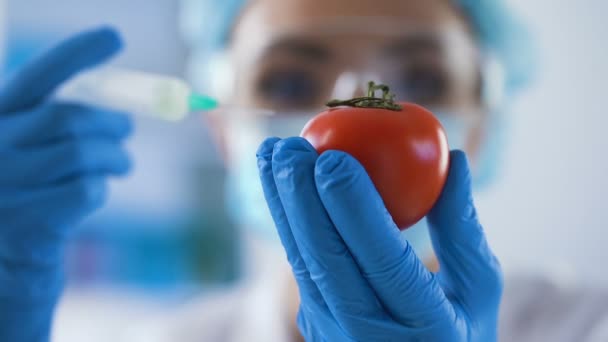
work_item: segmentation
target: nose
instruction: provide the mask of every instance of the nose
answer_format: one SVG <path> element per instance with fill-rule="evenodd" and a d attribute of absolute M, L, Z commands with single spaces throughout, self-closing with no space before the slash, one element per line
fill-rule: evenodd
<path fill-rule="evenodd" d="M 363 83 L 360 83 L 353 94 L 352 95 L 353 98 L 359 97 L 363 97 L 367 95 L 367 91 L 363 88 L 365 88 Z"/>
<path fill-rule="evenodd" d="M 344 100 L 357 97 L 362 97 L 367 96 L 368 82 L 373 80 L 377 81 L 376 75 L 358 73 L 352 72 L 345 72 L 339 76 L 336 80 L 333 91 L 332 96 L 333 99 L 342 99 Z"/>
<path fill-rule="evenodd" d="M 332 94 L 332 99 L 347 99 L 353 97 L 354 94 L 358 92 L 359 85 L 358 74 L 351 72 L 345 72 L 337 77 Z"/>

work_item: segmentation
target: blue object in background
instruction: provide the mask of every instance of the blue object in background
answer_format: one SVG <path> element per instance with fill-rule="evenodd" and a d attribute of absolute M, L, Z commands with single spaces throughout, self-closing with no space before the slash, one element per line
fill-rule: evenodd
<path fill-rule="evenodd" d="M 154 292 L 179 292 L 221 284 L 230 283 L 238 278 L 240 268 L 240 254 L 238 233 L 235 226 L 221 213 L 207 214 L 203 208 L 200 213 L 178 217 L 161 217 L 136 215 L 127 211 L 120 213 L 107 214 L 84 225 L 82 230 L 73 240 L 69 248 L 67 268 L 70 284 L 75 287 L 98 286 L 125 287 Z"/>
<path fill-rule="evenodd" d="M 87 224 L 71 243 L 68 258 L 68 270 L 69 280 L 72 286 L 112 286 L 123 285 L 155 290 L 198 282 L 194 259 L 194 251 L 188 243 L 189 239 L 188 232 L 180 228 L 177 220 L 148 219 L 140 216 L 129 217 L 128 213 Z M 174 227 L 176 231 L 163 228 L 166 226 Z"/>
<path fill-rule="evenodd" d="M 171 197 L 162 202 L 155 197 L 146 202 L 145 197 L 150 195 L 142 190 L 130 201 L 115 202 L 84 221 L 70 245 L 68 259 L 68 270 L 69 284 L 74 287 L 122 287 L 151 294 L 183 295 L 195 290 L 229 284 L 239 278 L 241 265 L 240 236 L 237 226 L 230 220 L 224 205 L 224 183 L 225 173 L 222 168 L 201 164 L 196 160 L 189 166 L 169 162 L 170 173 L 153 174 L 154 164 L 144 160 L 139 164 L 135 154 L 136 170 L 133 177 L 143 177 L 115 185 L 114 190 L 125 192 L 120 187 L 128 186 L 138 191 L 141 186 L 160 187 L 158 177 L 165 176 L 178 178 L 179 182 L 166 184 L 162 186 L 180 185 L 179 189 L 165 195 Z M 177 195 L 185 202 L 180 205 L 173 204 Z M 184 152 L 187 159 L 196 154 L 194 150 Z M 136 168 L 144 168 L 145 178 Z M 163 197 L 163 192 L 153 194 Z"/>

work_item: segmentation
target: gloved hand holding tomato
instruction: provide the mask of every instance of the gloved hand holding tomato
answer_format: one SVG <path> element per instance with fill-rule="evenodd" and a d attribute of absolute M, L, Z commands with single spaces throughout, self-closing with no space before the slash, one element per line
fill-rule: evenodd
<path fill-rule="evenodd" d="M 300 306 L 297 324 L 306 341 L 496 341 L 498 309 L 502 292 L 501 268 L 487 243 L 472 201 L 470 173 L 465 155 L 459 151 L 448 152 L 445 134 L 431 114 L 418 106 L 394 103 L 386 87 L 384 98 L 377 99 L 373 96 L 347 101 L 333 101 L 329 105 L 353 107 L 332 109 L 314 118 L 301 133 L 306 138 L 268 138 L 258 149 L 258 164 L 265 197 L 299 288 Z M 435 275 L 427 270 L 406 240 L 402 239 L 398 227 L 406 228 L 426 214 L 433 245 L 441 270 Z"/>

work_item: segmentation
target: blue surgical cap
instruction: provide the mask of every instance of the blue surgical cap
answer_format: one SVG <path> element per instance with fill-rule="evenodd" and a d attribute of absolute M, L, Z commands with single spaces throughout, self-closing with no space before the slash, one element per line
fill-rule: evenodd
<path fill-rule="evenodd" d="M 458 6 L 468 18 L 479 39 L 479 43 L 484 52 L 493 55 L 503 67 L 505 72 L 504 88 L 509 94 L 519 89 L 529 81 L 535 69 L 536 53 L 530 33 L 523 23 L 507 5 L 504 0 L 451 0 Z M 231 28 L 241 11 L 247 0 L 183 0 L 181 20 L 183 34 L 188 44 L 199 47 L 207 53 L 211 53 L 223 49 L 228 42 Z"/>

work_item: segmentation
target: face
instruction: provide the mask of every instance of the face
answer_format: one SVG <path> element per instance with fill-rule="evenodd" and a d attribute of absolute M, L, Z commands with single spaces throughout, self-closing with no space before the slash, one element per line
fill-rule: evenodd
<path fill-rule="evenodd" d="M 235 76 L 235 88 L 231 95 L 231 102 L 244 108 L 269 109 L 284 116 L 289 113 L 315 113 L 322 109 L 324 103 L 333 98 L 346 99 L 363 94 L 367 81 L 388 84 L 398 100 L 418 103 L 434 111 L 473 117 L 476 123 L 468 129 L 465 149 L 472 155 L 478 143 L 475 138 L 483 122 L 483 107 L 480 88 L 480 59 L 474 38 L 463 16 L 448 0 L 252 0 L 243 11 L 233 28 L 229 52 Z M 298 136 L 299 130 L 286 134 Z"/>

